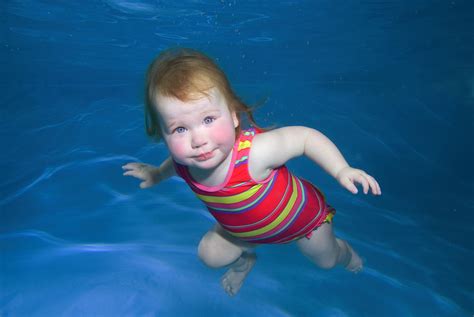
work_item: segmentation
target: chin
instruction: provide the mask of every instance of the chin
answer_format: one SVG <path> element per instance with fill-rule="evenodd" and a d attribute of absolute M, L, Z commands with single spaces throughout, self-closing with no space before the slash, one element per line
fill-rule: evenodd
<path fill-rule="evenodd" d="M 221 152 L 219 154 L 207 160 L 198 162 L 196 161 L 195 160 L 194 165 L 196 168 L 208 170 L 216 168 L 223 163 L 226 159 L 226 157 L 223 157 Z"/>
<path fill-rule="evenodd" d="M 216 161 L 214 157 L 213 159 L 205 160 L 207 161 L 196 162 L 193 164 L 195 168 L 203 169 L 207 170 L 216 168 L 218 166 L 220 162 Z"/>

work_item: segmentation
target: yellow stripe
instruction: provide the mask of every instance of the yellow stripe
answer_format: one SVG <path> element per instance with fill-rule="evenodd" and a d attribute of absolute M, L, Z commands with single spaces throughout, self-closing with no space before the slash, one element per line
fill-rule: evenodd
<path fill-rule="evenodd" d="M 332 210 L 330 213 L 328 213 L 324 220 L 325 223 L 326 221 L 331 223 L 333 218 L 335 214 Z"/>
<path fill-rule="evenodd" d="M 249 148 L 251 146 L 251 142 L 249 140 L 245 140 L 247 141 L 239 142 L 238 151 L 242 150 L 243 149 Z"/>
<path fill-rule="evenodd" d="M 213 196 L 208 196 L 196 194 L 197 197 L 201 200 L 205 202 L 211 203 L 215 203 L 230 204 L 237 203 L 250 198 L 251 197 L 264 185 L 262 184 L 257 184 L 248 190 L 242 193 L 236 195 L 223 197 Z"/>
<path fill-rule="evenodd" d="M 294 177 L 292 177 L 292 183 L 293 189 L 292 194 L 288 203 L 284 209 L 276 219 L 271 223 L 262 228 L 251 231 L 238 233 L 232 232 L 231 235 L 238 237 L 250 237 L 257 236 L 261 234 L 265 233 L 273 229 L 279 225 L 288 215 L 294 205 L 298 195 L 298 191 L 296 186 L 296 182 Z"/>

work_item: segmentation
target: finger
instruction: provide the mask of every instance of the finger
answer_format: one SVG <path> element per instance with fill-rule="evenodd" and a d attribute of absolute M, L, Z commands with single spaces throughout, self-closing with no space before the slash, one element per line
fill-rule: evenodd
<path fill-rule="evenodd" d="M 354 194 L 356 194 L 358 193 L 358 189 L 357 188 L 350 179 L 346 178 L 341 183 L 346 189 Z"/>
<path fill-rule="evenodd" d="M 376 180 L 375 181 L 377 186 L 378 192 L 378 194 L 381 195 L 382 194 L 380 185 L 379 184 Z"/>
<path fill-rule="evenodd" d="M 371 186 L 373 190 L 373 194 L 377 195 L 381 195 L 381 189 L 379 184 L 374 177 L 373 177 L 369 175 L 368 174 L 368 178 L 371 183 Z"/>
<path fill-rule="evenodd" d="M 133 168 L 133 166 L 135 166 L 139 164 L 140 163 L 134 162 L 131 162 L 127 163 L 121 167 L 128 168 Z"/>
<path fill-rule="evenodd" d="M 132 176 L 136 177 L 136 172 L 132 170 L 131 170 L 124 172 L 123 175 L 126 176 Z"/>
<path fill-rule="evenodd" d="M 369 189 L 369 183 L 365 176 L 363 174 L 359 174 L 354 177 L 354 180 L 363 186 L 363 190 L 364 194 L 367 194 Z"/>
<path fill-rule="evenodd" d="M 140 188 L 145 189 L 151 187 L 152 185 L 151 181 L 147 180 L 145 181 L 140 183 Z"/>
<path fill-rule="evenodd" d="M 123 169 L 126 170 L 138 169 L 144 166 L 146 164 L 133 162 L 132 163 L 128 163 L 122 166 Z"/>
<path fill-rule="evenodd" d="M 378 193 L 378 188 L 377 183 L 373 177 L 369 175 L 367 175 L 367 179 L 369 183 L 370 187 L 372 190 L 372 194 L 377 195 Z"/>
<path fill-rule="evenodd" d="M 135 169 L 135 167 L 133 163 L 129 163 L 127 164 L 122 166 L 122 169 L 125 170 L 131 170 Z"/>
<path fill-rule="evenodd" d="M 125 176 L 130 176 L 143 180 L 145 180 L 145 176 L 140 172 L 135 170 L 132 170 L 128 171 L 122 174 Z"/>
<path fill-rule="evenodd" d="M 363 171 L 362 170 L 362 175 L 364 175 L 368 181 L 373 194 L 376 195 L 381 195 L 381 190 L 379 185 L 375 178 Z"/>

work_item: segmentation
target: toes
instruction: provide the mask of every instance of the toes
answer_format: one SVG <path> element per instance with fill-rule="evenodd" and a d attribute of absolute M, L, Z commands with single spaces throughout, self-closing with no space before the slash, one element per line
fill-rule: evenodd
<path fill-rule="evenodd" d="M 232 283 L 231 279 L 226 276 L 221 279 L 221 283 L 224 290 L 229 296 L 235 296 L 238 292 L 242 283 L 237 284 L 233 283 Z"/>
<path fill-rule="evenodd" d="M 224 285 L 224 289 L 226 293 L 230 296 L 234 296 L 236 294 L 233 288 L 230 284 L 226 284 L 228 285 Z"/>
<path fill-rule="evenodd" d="M 235 295 L 235 294 L 231 285 L 231 284 L 226 275 L 221 279 L 222 288 L 223 287 L 225 292 L 229 295 L 231 296 Z"/>

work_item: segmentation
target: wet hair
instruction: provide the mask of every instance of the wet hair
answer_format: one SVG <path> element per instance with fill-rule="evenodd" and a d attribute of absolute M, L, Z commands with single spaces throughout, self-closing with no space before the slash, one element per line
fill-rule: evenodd
<path fill-rule="evenodd" d="M 154 139 L 158 141 L 162 139 L 162 134 L 156 104 L 156 98 L 158 94 L 163 96 L 176 98 L 183 102 L 199 99 L 204 96 L 208 96 L 207 92 L 212 88 L 217 88 L 224 97 L 231 112 L 235 112 L 239 122 L 236 132 L 236 138 L 240 134 L 242 122 L 241 118 L 242 114 L 246 115 L 248 123 L 253 126 L 259 128 L 253 117 L 252 108 L 243 103 L 240 99 L 234 92 L 225 74 L 213 60 L 202 53 L 192 49 L 184 48 L 175 48 L 166 50 L 160 53 L 149 66 L 146 76 L 145 97 L 145 125 L 147 134 Z"/>

